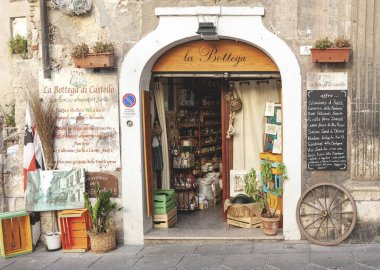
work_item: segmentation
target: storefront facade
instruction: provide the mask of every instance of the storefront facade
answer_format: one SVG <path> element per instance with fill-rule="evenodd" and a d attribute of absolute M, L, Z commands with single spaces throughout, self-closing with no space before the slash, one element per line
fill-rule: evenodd
<path fill-rule="evenodd" d="M 118 241 L 127 244 L 140 244 L 144 242 L 144 235 L 153 228 L 152 217 L 147 215 L 146 175 L 144 153 L 144 135 L 143 93 L 151 90 L 155 66 L 160 57 L 192 42 L 210 42 L 197 33 L 200 22 L 212 22 L 216 28 L 216 35 L 219 40 L 236 41 L 261 51 L 277 66 L 282 86 L 283 126 L 283 161 L 287 168 L 288 179 L 284 188 L 283 237 L 287 240 L 300 240 L 301 236 L 296 220 L 297 202 L 306 188 L 316 183 L 327 182 L 339 184 L 348 189 L 355 199 L 358 213 L 357 224 L 349 240 L 362 242 L 378 240 L 377 227 L 380 217 L 376 210 L 380 204 L 380 193 L 377 182 L 379 178 L 379 145 L 378 101 L 379 93 L 377 64 L 380 60 L 376 47 L 378 23 L 371 11 L 378 12 L 380 7 L 373 1 L 357 1 L 345 0 L 343 4 L 328 0 L 316 3 L 305 0 L 283 1 L 254 1 L 248 7 L 246 1 L 221 1 L 219 6 L 213 1 L 171 1 L 106 1 L 98 0 L 93 2 L 91 11 L 85 16 L 73 16 L 62 13 L 53 2 L 48 1 L 50 57 L 51 78 L 42 78 L 42 49 L 39 28 L 40 18 L 38 1 L 25 2 L 27 24 L 31 47 L 29 59 L 22 60 L 14 56 L 0 57 L 1 65 L 7 65 L 13 81 L 3 87 L 14 93 L 16 128 L 21 134 L 24 126 L 25 104 L 17 101 L 22 100 L 21 90 L 40 90 L 41 95 L 55 92 L 62 97 L 61 102 L 66 109 L 61 118 L 62 125 L 71 123 L 73 130 L 78 127 L 92 129 L 99 127 L 106 128 L 112 140 L 98 142 L 108 145 L 98 159 L 97 144 L 93 141 L 78 157 L 72 158 L 71 148 L 80 147 L 68 139 L 63 147 L 57 148 L 58 168 L 70 166 L 81 166 L 88 172 L 111 173 L 118 189 L 113 198 L 124 208 L 115 217 Z M 320 170 L 310 166 L 308 143 L 308 92 L 317 89 L 324 91 L 339 89 L 346 92 L 347 101 L 344 156 L 345 163 L 336 170 Z M 91 69 L 74 68 L 70 48 L 84 41 L 92 43 L 100 39 L 109 39 L 116 44 L 116 68 L 95 72 Z M 25 206 L 22 177 L 22 150 L 22 146 L 15 152 L 8 152 L 4 177 L 4 211 L 20 210 Z M 315 40 L 327 36 L 332 39 L 343 34 L 351 40 L 351 53 L 349 62 L 334 64 L 312 63 L 308 50 Z M 209 70 L 191 69 L 194 77 L 207 74 L 212 78 L 222 78 L 231 75 L 244 77 L 249 71 L 238 70 L 229 74 L 212 69 L 213 62 Z M 83 84 L 89 89 L 84 98 L 94 98 L 99 101 L 94 103 L 72 102 L 68 100 L 77 96 Z M 43 230 L 48 232 L 50 224 L 50 213 L 42 213 Z M 98 121 L 94 124 L 79 110 L 87 108 Z M 124 97 L 134 97 L 131 103 L 124 103 Z M 334 78 L 327 87 L 324 78 Z M 186 65 L 187 55 L 183 55 L 182 64 Z M 9 5 L 21 5 L 10 1 Z M 66 93 L 65 87 L 73 87 Z M 65 117 L 71 120 L 64 124 Z M 22 137 L 17 144 L 22 145 Z"/>

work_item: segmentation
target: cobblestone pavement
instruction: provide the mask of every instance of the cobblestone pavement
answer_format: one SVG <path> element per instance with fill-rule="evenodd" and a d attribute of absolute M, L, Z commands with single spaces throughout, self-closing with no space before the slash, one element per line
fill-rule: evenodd
<path fill-rule="evenodd" d="M 309 244 L 305 242 L 288 242 L 247 242 L 239 244 L 234 243 L 204 244 L 152 244 L 141 246 L 120 246 L 115 251 L 105 254 L 95 254 L 91 252 L 81 253 L 65 253 L 61 251 L 47 252 L 42 246 L 30 254 L 8 259 L 0 259 L 0 269 L 15 270 L 21 269 L 30 270 L 41 269 L 52 270 L 65 269 L 69 270 L 136 269 L 149 270 L 171 269 L 184 270 L 191 269 L 234 270 L 247 269 L 269 270 L 273 269 L 292 270 L 302 269 L 307 270 L 334 269 L 358 270 L 380 269 L 380 244 L 342 245 L 332 247 L 322 247 Z"/>

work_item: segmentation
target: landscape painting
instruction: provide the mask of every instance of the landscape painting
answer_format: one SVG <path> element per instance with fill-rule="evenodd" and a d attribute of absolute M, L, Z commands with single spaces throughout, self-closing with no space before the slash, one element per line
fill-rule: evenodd
<path fill-rule="evenodd" d="M 53 170 L 43 171 L 39 170 L 28 173 L 26 193 L 26 211 L 48 211 L 82 208 L 84 207 L 83 193 L 85 190 L 85 173 L 84 169 L 72 169 L 70 170 Z"/>

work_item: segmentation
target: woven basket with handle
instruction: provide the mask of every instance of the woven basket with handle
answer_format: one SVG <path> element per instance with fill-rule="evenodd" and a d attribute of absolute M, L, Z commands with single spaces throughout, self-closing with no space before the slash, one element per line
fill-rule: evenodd
<path fill-rule="evenodd" d="M 116 248 L 116 238 L 115 231 L 113 230 L 107 233 L 95 234 L 91 233 L 93 232 L 88 232 L 88 234 L 90 238 L 91 246 L 91 250 L 96 253 L 102 253 L 111 251 Z"/>

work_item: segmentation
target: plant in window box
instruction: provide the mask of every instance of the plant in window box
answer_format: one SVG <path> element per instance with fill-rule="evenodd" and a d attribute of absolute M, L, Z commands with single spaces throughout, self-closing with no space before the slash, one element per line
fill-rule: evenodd
<path fill-rule="evenodd" d="M 92 52 L 90 52 L 90 48 L 86 43 L 82 43 L 74 46 L 72 49 L 72 57 L 74 61 L 75 66 L 79 68 L 103 68 L 114 67 L 114 59 L 115 47 L 112 42 L 104 41 L 97 41 L 92 48 Z"/>
<path fill-rule="evenodd" d="M 11 54 L 19 54 L 23 59 L 27 59 L 28 57 L 28 53 L 27 40 L 26 38 L 19 35 L 15 35 L 17 36 L 11 38 L 8 43 L 9 49 Z"/>
<path fill-rule="evenodd" d="M 112 191 L 111 189 L 105 190 L 100 190 L 100 184 L 96 181 L 95 188 L 95 192 L 96 200 L 94 206 L 91 202 L 89 198 L 89 194 L 86 192 L 83 193 L 84 195 L 85 206 L 88 210 L 91 219 L 92 225 L 92 230 L 87 232 L 90 238 L 91 246 L 91 250 L 94 252 L 107 252 L 115 249 L 116 245 L 116 231 L 113 225 L 112 215 L 115 210 L 119 211 L 122 208 L 118 208 L 116 202 L 111 202 Z"/>
<path fill-rule="evenodd" d="M 349 62 L 349 57 L 351 49 L 350 46 L 350 41 L 345 36 L 341 36 L 336 38 L 333 42 L 327 38 L 317 40 L 311 50 L 312 62 L 319 63 L 332 63 Z"/>

